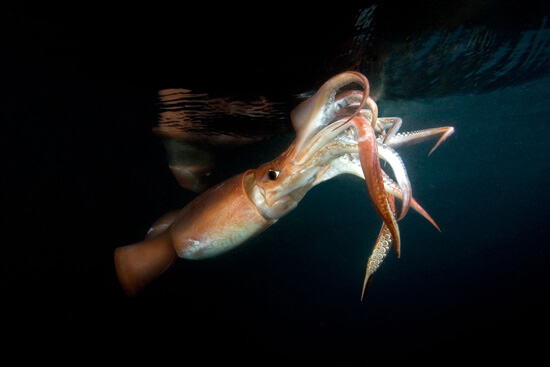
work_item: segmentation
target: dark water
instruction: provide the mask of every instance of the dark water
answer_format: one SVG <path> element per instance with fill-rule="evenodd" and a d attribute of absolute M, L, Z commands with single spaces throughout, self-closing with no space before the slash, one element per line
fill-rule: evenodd
<path fill-rule="evenodd" d="M 546 148 L 550 111 L 550 10 L 540 3 L 487 1 L 418 4 L 370 3 L 314 14 L 271 9 L 254 17 L 217 12 L 131 10 L 120 12 L 95 9 L 69 16 L 59 11 L 5 9 L 2 13 L 0 134 L 3 162 L 1 273 L 2 329 L 10 341 L 1 348 L 27 358 L 80 361 L 106 358 L 111 350 L 116 357 L 146 359 L 156 364 L 174 356 L 179 365 L 192 359 L 255 361 L 259 366 L 278 361 L 305 361 L 333 364 L 401 365 L 407 362 L 437 363 L 526 361 L 544 354 L 548 301 L 547 240 L 550 170 Z M 314 188 L 293 212 L 267 231 L 233 251 L 208 261 L 181 261 L 136 299 L 128 299 L 119 287 L 112 262 L 114 248 L 140 241 L 152 222 L 167 211 L 182 207 L 196 195 L 180 188 L 169 170 L 163 137 L 153 132 L 158 120 L 157 91 L 167 88 L 186 88 L 216 98 L 249 101 L 265 98 L 278 106 L 279 112 L 266 118 L 266 128 L 249 129 L 243 116 L 226 113 L 228 125 L 223 127 L 223 112 L 203 122 L 234 137 L 260 138 L 228 153 L 217 143 L 206 145 L 223 153 L 217 165 L 223 174 L 254 167 L 277 156 L 293 136 L 289 125 L 281 124 L 280 112 L 289 110 L 300 94 L 313 91 L 330 76 L 347 69 L 363 71 L 369 78 L 382 116 L 401 116 L 404 131 L 452 124 L 457 131 L 429 158 L 430 143 L 401 149 L 416 198 L 440 225 L 441 233 L 413 211 L 401 222 L 402 258 L 391 253 L 375 276 L 364 302 L 359 301 L 366 261 L 381 225 L 361 179 L 341 176 Z"/>

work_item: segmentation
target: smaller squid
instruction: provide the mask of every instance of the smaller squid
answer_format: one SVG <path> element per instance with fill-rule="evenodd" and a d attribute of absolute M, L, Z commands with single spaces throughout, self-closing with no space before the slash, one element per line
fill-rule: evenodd
<path fill-rule="evenodd" d="M 295 208 L 309 190 L 320 183 L 342 174 L 353 174 L 365 180 L 370 197 L 383 223 L 377 242 L 369 259 L 361 297 L 390 248 L 394 247 L 399 257 L 401 245 L 398 223 L 411 206 L 439 229 L 433 220 L 414 198 L 404 163 L 394 148 L 422 141 L 438 135 L 439 139 L 430 153 L 454 132 L 453 127 L 442 127 L 407 133 L 398 133 L 402 123 L 400 118 L 379 118 L 377 105 L 369 95 L 369 82 L 365 76 L 357 72 L 345 72 L 335 76 L 324 83 L 316 93 L 293 109 L 290 116 L 297 138 L 278 158 L 259 167 L 237 175 L 204 192 L 181 210 L 167 213 L 153 224 L 144 241 L 132 245 L 116 248 L 114 256 L 116 271 L 123 290 L 130 296 L 137 295 L 143 288 L 173 265 L 178 256 L 187 259 L 200 259 L 218 255 L 239 245 L 266 229 Z M 380 159 L 384 160 L 392 169 L 395 181 L 381 168 Z M 393 197 L 398 197 L 402 204 L 398 216 Z M 348 89 L 353 85 L 358 85 L 361 89 Z"/>

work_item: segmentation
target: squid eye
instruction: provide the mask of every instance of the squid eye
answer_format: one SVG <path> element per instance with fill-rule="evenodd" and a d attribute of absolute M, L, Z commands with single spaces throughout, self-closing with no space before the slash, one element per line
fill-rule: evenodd
<path fill-rule="evenodd" d="M 268 172 L 268 176 L 270 180 L 276 180 L 278 178 L 280 171 L 271 169 Z"/>

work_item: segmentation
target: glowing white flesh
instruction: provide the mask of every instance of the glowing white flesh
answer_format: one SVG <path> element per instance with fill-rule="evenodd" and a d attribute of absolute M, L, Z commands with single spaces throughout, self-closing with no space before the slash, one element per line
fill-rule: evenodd
<path fill-rule="evenodd" d="M 344 72 L 330 79 L 325 83 L 321 87 L 314 95 L 303 102 L 292 110 L 290 115 L 292 123 L 297 135 L 295 143 L 295 148 L 297 153 L 301 152 L 304 144 L 309 141 L 320 131 L 333 122 L 336 112 L 344 106 L 346 102 L 335 102 L 335 98 L 338 91 L 345 86 L 355 83 L 363 86 L 363 98 L 358 109 L 362 109 L 365 104 L 369 94 L 369 85 L 368 81 L 362 74 L 354 72 Z"/>

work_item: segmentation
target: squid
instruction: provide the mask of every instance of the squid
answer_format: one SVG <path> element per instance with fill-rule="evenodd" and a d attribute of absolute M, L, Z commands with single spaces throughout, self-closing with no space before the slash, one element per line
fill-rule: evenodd
<path fill-rule="evenodd" d="M 117 275 L 122 288 L 128 296 L 136 296 L 149 284 L 173 265 L 178 258 L 191 259 L 203 259 L 224 253 L 266 230 L 295 208 L 309 190 L 321 183 L 342 174 L 352 174 L 365 180 L 370 198 L 382 222 L 382 227 L 371 255 L 368 259 L 361 300 L 374 274 L 391 248 L 400 256 L 401 241 L 398 223 L 411 207 L 439 229 L 435 222 L 413 197 L 411 186 L 404 163 L 395 148 L 423 141 L 431 137 L 440 137 L 430 154 L 455 131 L 453 127 L 442 127 L 400 134 L 401 118 L 378 118 L 378 107 L 370 95 L 368 79 L 361 73 L 349 71 L 334 76 L 324 83 L 314 95 L 302 102 L 291 111 L 290 118 L 297 137 L 277 159 L 232 177 L 202 193 L 179 211 L 168 212 L 154 223 L 143 241 L 115 249 L 114 260 Z M 392 169 L 395 180 L 382 168 L 381 159 Z M 401 201 L 400 213 L 396 210 L 395 197 Z"/>

